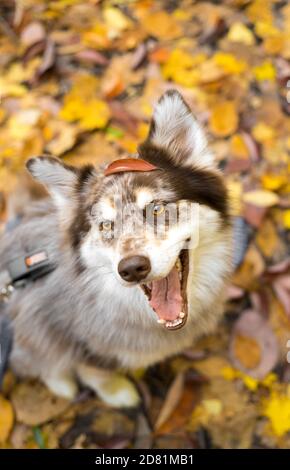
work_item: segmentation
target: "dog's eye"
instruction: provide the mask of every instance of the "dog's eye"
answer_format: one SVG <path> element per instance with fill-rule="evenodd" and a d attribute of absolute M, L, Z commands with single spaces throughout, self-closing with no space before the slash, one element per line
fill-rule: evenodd
<path fill-rule="evenodd" d="M 164 212 L 165 208 L 164 204 L 160 203 L 155 203 L 153 206 L 153 214 L 157 216 L 161 215 Z"/>
<path fill-rule="evenodd" d="M 108 220 L 104 221 L 102 221 L 99 225 L 99 230 L 102 231 L 108 231 L 112 230 L 113 226 L 113 222 L 112 222 Z"/>

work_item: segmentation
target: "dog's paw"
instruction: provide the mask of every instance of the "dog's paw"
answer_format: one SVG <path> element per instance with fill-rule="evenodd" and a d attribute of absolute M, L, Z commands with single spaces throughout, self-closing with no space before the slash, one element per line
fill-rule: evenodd
<path fill-rule="evenodd" d="M 132 382 L 126 378 L 120 375 L 115 375 L 110 378 L 102 383 L 96 391 L 101 399 L 107 404 L 113 407 L 120 408 L 124 407 L 129 408 L 137 407 L 140 403 L 140 397 L 138 393 L 136 388 Z"/>
<path fill-rule="evenodd" d="M 44 379 L 44 383 L 49 389 L 52 393 L 58 396 L 69 400 L 73 400 L 76 396 L 78 392 L 78 388 L 75 380 L 71 377 L 63 376 L 65 377 L 61 377 L 51 377 Z"/>
<path fill-rule="evenodd" d="M 102 401 L 111 406 L 119 408 L 123 407 L 128 408 L 137 407 L 140 402 L 140 397 L 135 387 L 132 382 L 122 375 L 107 370 L 94 368 L 85 364 L 78 364 L 76 371 L 82 383 L 95 391 Z"/>

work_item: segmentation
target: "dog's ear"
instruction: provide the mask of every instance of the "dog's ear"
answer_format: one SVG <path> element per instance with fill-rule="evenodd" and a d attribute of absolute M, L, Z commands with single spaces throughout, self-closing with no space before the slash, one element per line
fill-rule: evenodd
<path fill-rule="evenodd" d="M 59 160 L 52 157 L 41 156 L 39 157 L 31 158 L 25 163 L 28 170 L 34 178 L 45 186 L 53 198 L 57 206 L 62 207 L 72 202 L 74 189 L 78 180 L 78 170 L 75 168 L 64 164 Z"/>
<path fill-rule="evenodd" d="M 159 100 L 155 108 L 151 123 L 148 137 L 144 145 L 150 144 L 167 151 L 176 164 L 189 166 L 196 165 L 204 167 L 209 167 L 214 166 L 214 159 L 207 147 L 207 140 L 203 130 L 194 117 L 189 107 L 179 92 L 175 90 L 169 90 Z"/>

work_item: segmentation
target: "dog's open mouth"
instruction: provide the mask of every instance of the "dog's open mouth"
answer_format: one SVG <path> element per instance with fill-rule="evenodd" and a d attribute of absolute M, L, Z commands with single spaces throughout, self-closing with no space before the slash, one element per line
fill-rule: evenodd
<path fill-rule="evenodd" d="M 187 296 L 186 292 L 188 273 L 189 262 L 187 250 L 181 250 L 174 267 L 165 278 L 160 279 L 147 284 L 142 284 L 141 286 L 149 301 L 150 306 L 154 310 L 158 317 L 158 323 L 159 323 L 169 330 L 175 330 L 184 326 L 187 319 Z"/>

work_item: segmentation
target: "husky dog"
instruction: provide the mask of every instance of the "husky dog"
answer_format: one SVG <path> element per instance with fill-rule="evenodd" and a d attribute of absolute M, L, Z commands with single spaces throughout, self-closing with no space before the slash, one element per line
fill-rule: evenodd
<path fill-rule="evenodd" d="M 134 165 L 123 171 L 107 172 L 90 165 L 79 169 L 66 165 L 53 157 L 40 157 L 29 159 L 27 167 L 32 176 L 44 185 L 51 196 L 27 209 L 19 225 L 3 237 L 0 246 L 0 271 L 4 271 L 12 258 L 46 248 L 57 268 L 45 276 L 14 291 L 6 306 L 13 323 L 15 339 L 10 362 L 16 374 L 40 378 L 54 393 L 72 399 L 77 392 L 77 380 L 94 390 L 106 402 L 114 406 L 136 406 L 140 398 L 133 385 L 121 372 L 149 366 L 177 353 L 190 346 L 202 335 L 212 331 L 223 311 L 225 282 L 231 270 L 231 229 L 229 220 L 227 195 L 223 180 L 209 151 L 204 133 L 179 93 L 173 90 L 165 93 L 156 105 L 147 140 L 139 146 L 136 164 L 140 171 L 135 171 Z M 199 208 L 190 219 L 179 217 L 183 203 Z M 178 216 L 172 223 L 166 215 L 168 206 L 176 208 Z M 157 233 L 158 221 L 163 215 L 162 235 Z M 120 230 L 116 228 L 121 217 L 124 221 Z M 147 224 L 145 213 L 152 216 Z"/>

